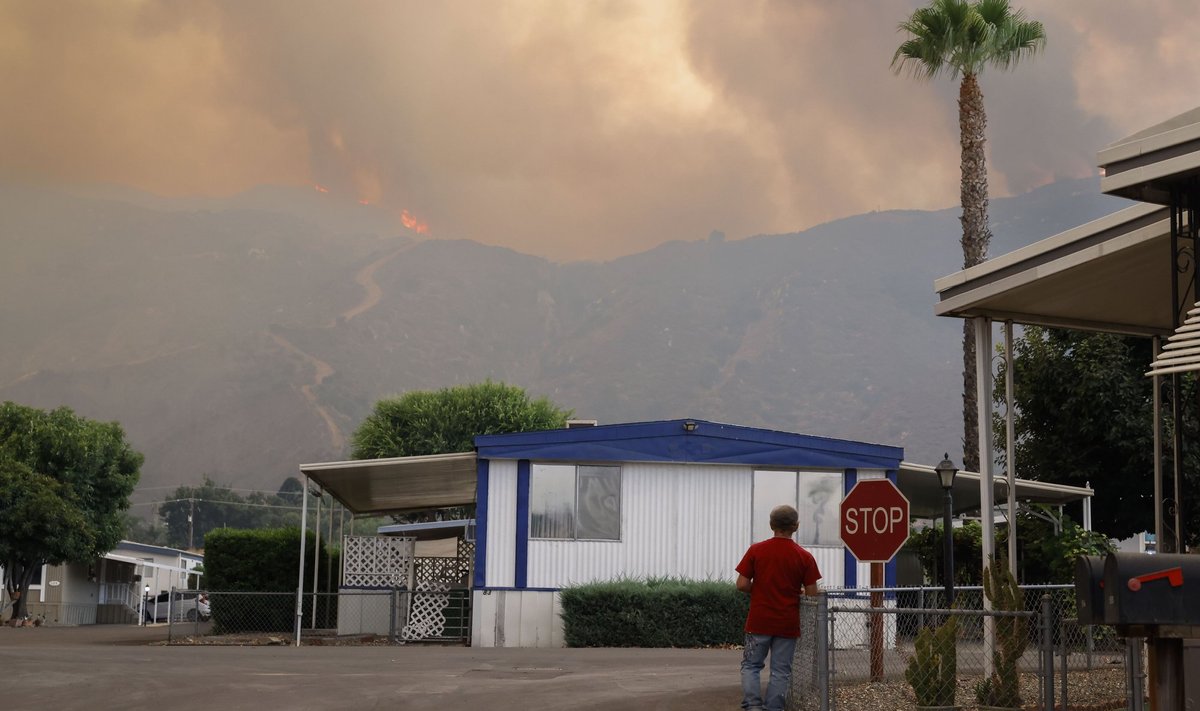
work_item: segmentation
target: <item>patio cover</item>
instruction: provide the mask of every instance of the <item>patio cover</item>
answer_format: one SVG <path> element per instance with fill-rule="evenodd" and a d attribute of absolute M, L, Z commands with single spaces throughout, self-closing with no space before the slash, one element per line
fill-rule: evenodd
<path fill-rule="evenodd" d="M 1171 310 L 1171 246 L 1168 208 L 1156 205 L 1136 205 L 935 281 L 939 301 L 934 308 L 937 315 L 967 318 L 982 316 L 998 321 L 1145 336 L 1169 335 L 1175 327 Z"/>
<path fill-rule="evenodd" d="M 301 464 L 299 470 L 355 514 L 376 514 L 468 505 L 476 503 L 476 457 L 474 452 L 365 460 Z"/>
<path fill-rule="evenodd" d="M 903 462 L 897 476 L 898 488 L 910 501 L 910 517 L 915 518 L 936 518 L 942 516 L 944 511 L 944 496 L 934 467 L 907 462 Z M 1060 506 L 1089 499 L 1094 493 L 1093 489 L 1031 480 L 1017 479 L 1015 483 L 1016 493 L 1015 499 L 1020 503 Z M 980 474 L 960 471 L 955 477 L 952 495 L 953 512 L 957 514 L 978 512 L 981 508 Z M 1007 502 L 1007 481 L 997 477 L 993 484 L 993 502 Z"/>

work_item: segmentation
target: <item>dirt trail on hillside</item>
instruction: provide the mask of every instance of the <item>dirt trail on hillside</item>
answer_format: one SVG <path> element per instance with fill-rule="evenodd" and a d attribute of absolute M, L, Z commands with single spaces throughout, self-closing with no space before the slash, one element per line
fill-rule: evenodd
<path fill-rule="evenodd" d="M 301 386 L 301 391 L 305 398 L 325 422 L 330 436 L 331 443 L 336 451 L 342 452 L 346 444 L 346 438 L 331 410 L 322 405 L 315 389 L 336 372 L 330 364 L 303 351 L 282 335 L 272 332 L 271 337 L 280 346 L 311 364 L 315 370 L 312 383 Z M 389 253 L 365 266 L 356 273 L 355 280 L 366 292 L 362 300 L 356 305 L 340 314 L 339 319 L 321 326 L 327 329 L 334 328 L 339 320 L 350 321 L 378 305 L 382 299 L 383 292 L 375 278 L 375 274 L 378 269 L 402 253 L 407 251 L 420 243 L 414 242 Z"/>
<path fill-rule="evenodd" d="M 313 365 L 315 371 L 313 383 L 301 386 L 301 391 L 305 398 L 325 422 L 334 448 L 339 452 L 343 450 L 346 442 L 346 438 L 331 411 L 320 403 L 319 398 L 314 389 L 335 372 L 334 368 L 326 362 L 308 354 L 301 350 L 284 337 L 276 333 L 270 333 L 271 337 L 284 349 L 298 356 Z"/>
<path fill-rule="evenodd" d="M 376 271 L 381 267 L 402 253 L 411 249 L 419 243 L 414 242 L 386 255 L 367 265 L 356 274 L 355 281 L 363 287 L 367 293 L 359 304 L 341 314 L 341 318 L 347 321 L 356 318 L 380 303 L 383 291 L 374 277 Z"/>

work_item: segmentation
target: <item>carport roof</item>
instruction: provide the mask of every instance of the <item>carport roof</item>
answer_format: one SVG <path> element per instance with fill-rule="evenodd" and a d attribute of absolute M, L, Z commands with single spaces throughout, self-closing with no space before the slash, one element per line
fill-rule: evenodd
<path fill-rule="evenodd" d="M 903 462 L 897 474 L 897 486 L 910 501 L 910 515 L 914 518 L 936 518 L 942 516 L 944 509 L 944 496 L 934 467 L 907 462 Z M 1017 502 L 1035 504 L 1064 505 L 1089 498 L 1094 494 L 1093 489 L 1017 478 L 1015 485 Z M 960 471 L 955 478 L 952 493 L 954 514 L 979 512 L 980 508 L 980 477 L 979 473 Z M 996 476 L 993 485 L 993 500 L 999 505 L 1007 500 L 1007 479 Z"/>
<path fill-rule="evenodd" d="M 1171 334 L 1174 326 L 1170 307 L 1172 259 L 1168 208 L 1155 205 L 1136 205 L 937 280 L 933 284 L 939 298 L 934 310 L 937 315 L 967 318 L 981 316 L 1024 324 L 1147 336 Z"/>
<path fill-rule="evenodd" d="M 373 514 L 472 505 L 476 500 L 476 456 L 474 452 L 305 464 L 300 465 L 300 470 L 355 514 Z"/>

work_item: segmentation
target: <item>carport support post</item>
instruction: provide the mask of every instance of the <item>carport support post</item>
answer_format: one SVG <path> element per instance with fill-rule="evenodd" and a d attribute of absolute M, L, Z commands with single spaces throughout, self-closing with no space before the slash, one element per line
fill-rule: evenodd
<path fill-rule="evenodd" d="M 296 597 L 295 616 L 295 645 L 299 648 L 301 636 L 303 583 L 304 583 L 308 500 L 307 496 L 309 480 L 306 474 L 305 476 L 302 497 L 302 517 L 300 529 L 300 555 L 299 574 Z"/>
<path fill-rule="evenodd" d="M 992 321 L 984 317 L 974 317 L 976 348 L 976 389 L 978 424 L 981 524 L 982 528 L 982 568 L 994 563 L 994 495 L 992 420 L 992 379 L 991 356 L 993 348 L 992 339 Z M 994 649 L 995 639 L 995 623 L 992 617 L 984 617 L 984 639 L 985 649 Z M 992 655 L 984 655 L 984 677 L 990 677 L 993 671 Z M 988 611 L 992 609 L 991 601 L 984 596 L 983 609 Z"/>
<path fill-rule="evenodd" d="M 1008 547 L 1009 571 L 1014 577 L 1017 575 L 1016 564 L 1017 557 L 1016 486 L 1015 415 L 1014 376 L 1013 332 L 1012 321 L 1005 321 L 1004 326 L 1005 355 L 1006 451 L 1007 481 L 1007 505 L 1006 514 L 1008 534 Z"/>
<path fill-rule="evenodd" d="M 870 616 L 870 677 L 872 682 L 879 682 L 883 680 L 884 673 L 883 654 L 883 623 L 882 614 L 878 612 L 872 612 Z M 883 604 L 884 564 L 879 562 L 871 562 L 870 567 L 870 603 L 872 608 L 880 608 Z"/>

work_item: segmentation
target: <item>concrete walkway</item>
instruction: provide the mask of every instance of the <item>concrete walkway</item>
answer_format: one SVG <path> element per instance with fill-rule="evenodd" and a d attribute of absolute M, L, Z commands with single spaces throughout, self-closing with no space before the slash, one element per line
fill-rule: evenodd
<path fill-rule="evenodd" d="M 741 700 L 738 675 L 739 650 L 571 649 L 533 650 L 426 646 L 366 647 L 254 647 L 164 646 L 153 643 L 165 638 L 165 627 L 90 626 L 74 628 L 0 628 L 0 707 L 5 709 L 98 710 L 104 709 L 239 710 L 270 711 L 274 709 L 459 709 L 477 711 L 517 709 L 668 710 L 737 708 Z"/>

